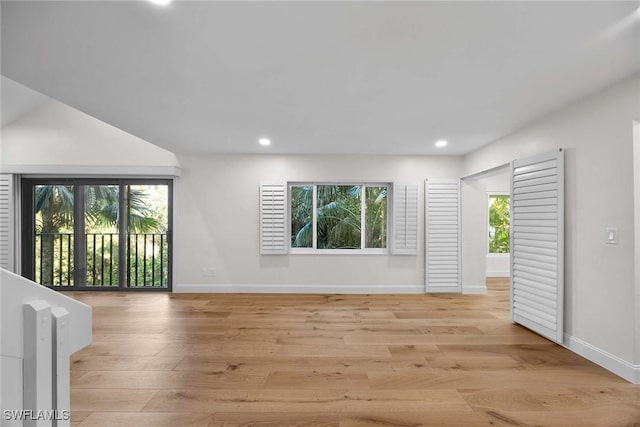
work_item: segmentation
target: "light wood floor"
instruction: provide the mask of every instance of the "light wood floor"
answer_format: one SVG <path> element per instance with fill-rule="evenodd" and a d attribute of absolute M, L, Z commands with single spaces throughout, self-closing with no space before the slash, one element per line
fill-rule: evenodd
<path fill-rule="evenodd" d="M 490 294 L 485 296 L 291 295 L 123 293 L 67 293 L 94 307 L 94 344 L 72 356 L 72 423 L 81 426 L 307 426 L 544 425 L 587 426 L 640 425 L 640 388 L 509 321 L 508 290 L 503 279 L 490 282 Z"/>

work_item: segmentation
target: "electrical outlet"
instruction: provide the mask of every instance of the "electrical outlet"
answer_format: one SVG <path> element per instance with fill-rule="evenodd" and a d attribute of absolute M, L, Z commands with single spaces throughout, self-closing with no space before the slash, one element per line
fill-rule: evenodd
<path fill-rule="evenodd" d="M 201 271 L 201 277 L 215 277 L 216 273 L 216 269 L 214 267 L 211 267 L 207 268 L 202 268 Z"/>

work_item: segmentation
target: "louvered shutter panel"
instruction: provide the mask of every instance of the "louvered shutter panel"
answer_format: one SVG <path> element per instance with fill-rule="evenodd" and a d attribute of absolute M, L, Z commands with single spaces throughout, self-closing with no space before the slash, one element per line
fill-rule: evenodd
<path fill-rule="evenodd" d="M 393 214 L 392 218 L 393 222 L 393 234 L 391 248 L 392 253 L 398 255 L 417 255 L 418 231 L 418 185 L 412 184 L 400 184 L 394 183 L 393 188 Z"/>
<path fill-rule="evenodd" d="M 13 176 L 9 174 L 0 174 L 0 267 L 14 272 L 14 233 L 13 180 Z"/>
<path fill-rule="evenodd" d="M 283 254 L 287 254 L 287 211 L 286 207 L 287 201 L 285 184 L 264 184 L 260 186 L 260 253 L 266 255 Z"/>
<path fill-rule="evenodd" d="M 558 343 L 563 343 L 564 254 L 564 152 L 558 151 L 527 159 L 514 161 L 512 171 L 511 238 L 512 265 L 511 308 L 512 320 Z"/>
<path fill-rule="evenodd" d="M 426 215 L 425 228 L 425 253 L 426 293 L 461 293 L 461 264 L 460 259 L 461 247 L 460 194 L 460 179 L 430 179 L 425 182 L 425 211 Z"/>

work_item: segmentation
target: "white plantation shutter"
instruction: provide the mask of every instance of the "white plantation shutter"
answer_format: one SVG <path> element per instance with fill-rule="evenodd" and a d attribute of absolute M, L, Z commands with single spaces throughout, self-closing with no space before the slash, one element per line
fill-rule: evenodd
<path fill-rule="evenodd" d="M 9 174 L 0 174 L 0 267 L 14 272 L 14 212 L 13 175 Z"/>
<path fill-rule="evenodd" d="M 393 224 L 392 229 L 393 233 L 391 245 L 391 253 L 398 255 L 417 255 L 418 231 L 418 185 L 414 184 L 402 184 L 394 183 L 392 196 L 393 200 Z"/>
<path fill-rule="evenodd" d="M 461 248 L 460 191 L 460 179 L 430 179 L 425 182 L 425 212 L 426 216 L 425 227 L 425 255 L 426 293 L 455 293 L 461 291 L 461 264 L 460 260 Z"/>
<path fill-rule="evenodd" d="M 512 170 L 511 239 L 512 266 L 511 307 L 512 320 L 558 343 L 562 343 L 563 339 L 564 253 L 564 152 L 558 151 L 527 159 L 514 161 Z"/>
<path fill-rule="evenodd" d="M 287 254 L 287 209 L 286 184 L 262 184 L 260 188 L 260 253 L 265 255 L 272 254 Z"/>

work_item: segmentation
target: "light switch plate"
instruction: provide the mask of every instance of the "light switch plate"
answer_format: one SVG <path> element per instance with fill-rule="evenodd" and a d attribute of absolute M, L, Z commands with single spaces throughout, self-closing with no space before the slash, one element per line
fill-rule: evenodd
<path fill-rule="evenodd" d="M 606 230 L 606 242 L 609 244 L 617 244 L 618 242 L 618 229 L 614 227 L 607 227 Z"/>

